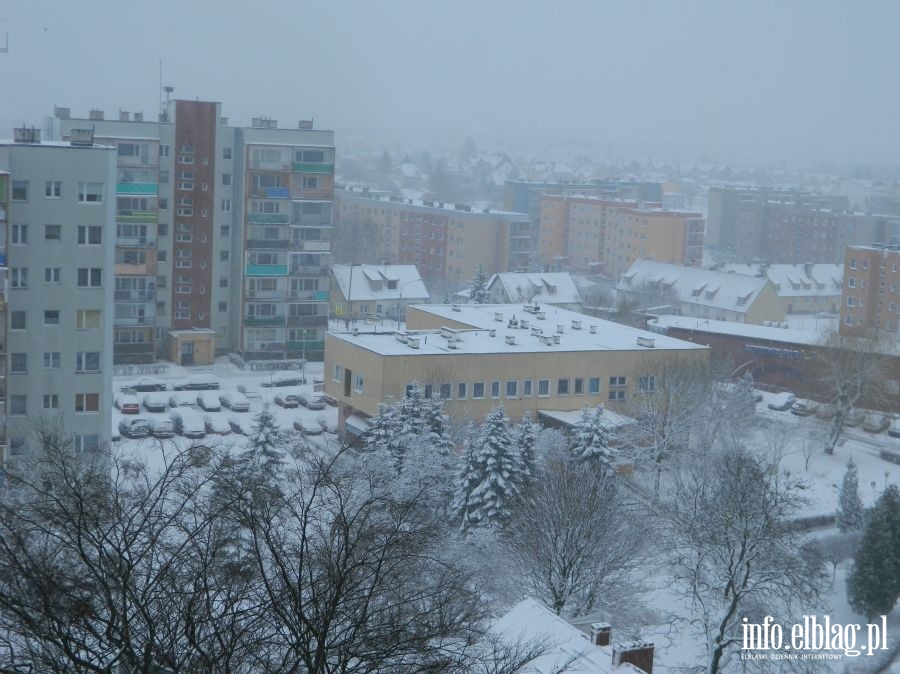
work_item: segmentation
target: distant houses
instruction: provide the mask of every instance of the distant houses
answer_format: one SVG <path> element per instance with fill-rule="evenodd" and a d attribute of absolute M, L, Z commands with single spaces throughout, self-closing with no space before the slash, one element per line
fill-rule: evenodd
<path fill-rule="evenodd" d="M 334 318 L 363 319 L 371 316 L 386 317 L 396 320 L 403 319 L 407 305 L 427 303 L 431 297 L 415 265 L 333 265 L 331 269 L 332 281 L 330 288 L 330 298 L 331 314 Z"/>

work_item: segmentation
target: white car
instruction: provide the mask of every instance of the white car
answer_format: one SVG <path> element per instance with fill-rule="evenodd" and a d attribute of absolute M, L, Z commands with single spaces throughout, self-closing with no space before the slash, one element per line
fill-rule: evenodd
<path fill-rule="evenodd" d="M 192 376 L 185 380 L 180 381 L 174 384 L 174 390 L 216 390 L 220 388 L 219 380 L 215 376 L 208 374 L 198 374 Z"/>
<path fill-rule="evenodd" d="M 196 402 L 198 407 L 203 410 L 209 412 L 222 410 L 219 398 L 216 394 L 209 392 L 204 392 L 196 396 Z"/>
<path fill-rule="evenodd" d="M 228 420 L 232 432 L 236 434 L 246 435 L 250 435 L 252 428 L 250 420 L 244 417 L 231 416 Z"/>
<path fill-rule="evenodd" d="M 231 426 L 228 420 L 218 415 L 204 415 L 204 422 L 206 433 L 221 435 L 229 435 L 232 431 Z"/>
<path fill-rule="evenodd" d="M 146 393 L 143 397 L 143 404 L 145 409 L 149 412 L 165 412 L 168 406 L 168 402 L 169 396 L 163 392 L 152 392 L 150 393 Z"/>
<path fill-rule="evenodd" d="M 153 437 L 160 438 L 172 438 L 175 434 L 175 427 L 174 423 L 170 418 L 164 417 L 150 417 L 147 421 L 150 428 L 150 432 Z"/>
<path fill-rule="evenodd" d="M 250 403 L 248 399 L 243 393 L 238 392 L 236 393 L 227 393 L 219 396 L 219 401 L 222 406 L 235 412 L 248 412 L 250 407 Z"/>
<path fill-rule="evenodd" d="M 261 395 L 257 387 L 251 385 L 239 384 L 237 387 L 238 392 L 242 393 L 246 398 L 251 399 L 261 399 Z"/>
<path fill-rule="evenodd" d="M 196 404 L 196 395 L 186 392 L 174 392 L 169 397 L 169 405 L 172 408 L 187 407 L 194 407 Z"/>
<path fill-rule="evenodd" d="M 781 411 L 789 410 L 797 400 L 795 394 L 788 392 L 783 392 L 775 395 L 768 404 L 768 408 L 772 410 Z"/>

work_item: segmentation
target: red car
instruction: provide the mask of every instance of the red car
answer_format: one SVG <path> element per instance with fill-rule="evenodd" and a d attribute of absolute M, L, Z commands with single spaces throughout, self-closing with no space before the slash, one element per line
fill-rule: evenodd
<path fill-rule="evenodd" d="M 338 402 L 336 398 L 327 393 L 323 393 L 322 400 L 327 404 L 334 407 L 338 407 Z"/>

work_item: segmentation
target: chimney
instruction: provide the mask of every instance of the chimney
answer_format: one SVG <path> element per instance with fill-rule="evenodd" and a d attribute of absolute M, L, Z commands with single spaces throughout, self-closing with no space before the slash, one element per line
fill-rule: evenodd
<path fill-rule="evenodd" d="M 611 633 L 611 624 L 604 622 L 591 623 L 591 636 L 593 644 L 597 646 L 606 646 L 610 645 Z"/>
<path fill-rule="evenodd" d="M 654 657 L 654 646 L 653 642 L 635 641 L 613 645 L 612 662 L 613 667 L 617 667 L 624 663 L 629 663 L 648 674 L 652 674 Z"/>
<path fill-rule="evenodd" d="M 104 120 L 104 111 L 97 109 L 93 109 L 89 111 L 89 119 L 95 121 L 100 121 Z"/>

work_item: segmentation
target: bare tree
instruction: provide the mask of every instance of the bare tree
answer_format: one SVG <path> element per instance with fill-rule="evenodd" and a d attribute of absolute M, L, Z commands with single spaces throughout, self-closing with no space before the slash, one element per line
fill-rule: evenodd
<path fill-rule="evenodd" d="M 628 585 L 627 578 L 646 557 L 646 542 L 640 533 L 646 525 L 635 504 L 628 498 L 616 476 L 586 463 L 547 457 L 537 477 L 514 508 L 502 537 L 513 567 L 529 593 L 545 602 L 556 613 L 581 614 L 613 604 Z"/>

